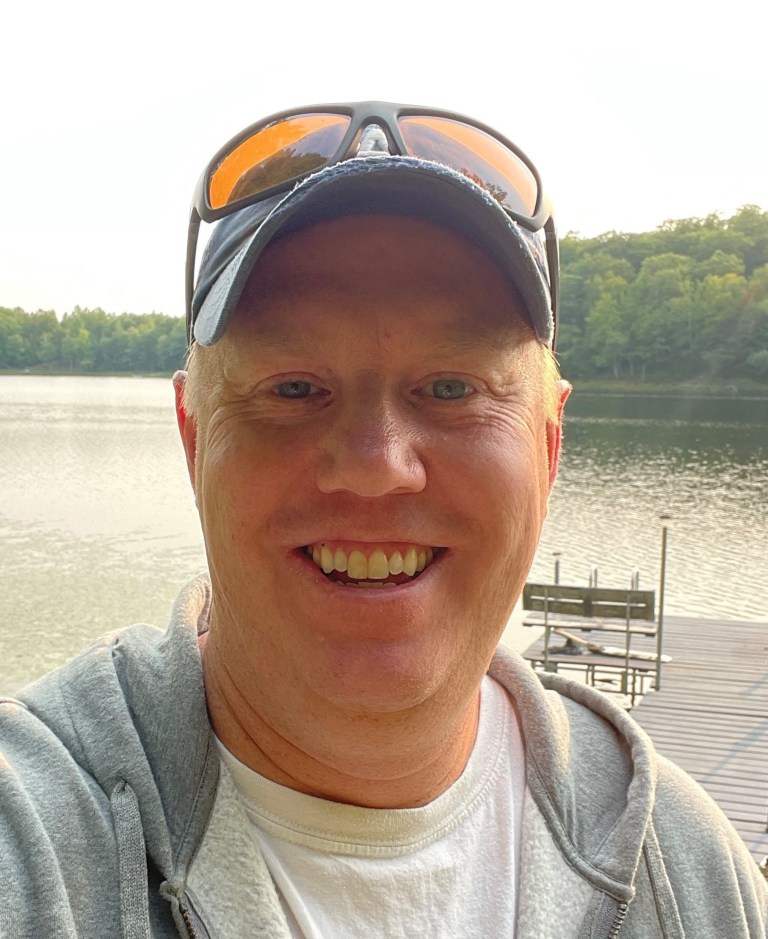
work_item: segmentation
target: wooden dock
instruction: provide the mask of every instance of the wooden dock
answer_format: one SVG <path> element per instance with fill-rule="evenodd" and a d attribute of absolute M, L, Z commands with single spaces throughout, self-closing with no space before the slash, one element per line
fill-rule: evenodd
<path fill-rule="evenodd" d="M 663 648 L 674 660 L 662 666 L 661 690 L 648 693 L 630 713 L 652 737 L 658 750 L 688 772 L 718 803 L 758 861 L 768 854 L 768 633 L 768 623 L 669 617 L 665 619 Z"/>

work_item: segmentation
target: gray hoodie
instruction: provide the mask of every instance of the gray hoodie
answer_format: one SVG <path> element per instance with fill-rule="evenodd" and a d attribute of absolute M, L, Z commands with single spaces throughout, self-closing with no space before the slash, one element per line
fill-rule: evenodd
<path fill-rule="evenodd" d="M 207 628 L 211 586 L 202 578 L 192 582 L 179 597 L 166 633 L 142 625 L 111 635 L 19 695 L 19 700 L 0 699 L 0 939 L 220 937 L 206 926 L 186 888 L 189 869 L 210 819 L 220 780 L 219 762 L 206 712 L 197 633 Z M 655 754 L 647 735 L 621 710 L 596 691 L 555 676 L 536 676 L 519 656 L 499 650 L 489 672 L 512 693 L 519 715 L 526 748 L 527 778 L 517 924 L 509 927 L 517 939 L 757 939 L 766 935 L 768 891 L 759 870 L 719 809 L 683 772 Z M 266 867 L 262 864 L 230 934 L 285 939 L 290 935 Z"/>

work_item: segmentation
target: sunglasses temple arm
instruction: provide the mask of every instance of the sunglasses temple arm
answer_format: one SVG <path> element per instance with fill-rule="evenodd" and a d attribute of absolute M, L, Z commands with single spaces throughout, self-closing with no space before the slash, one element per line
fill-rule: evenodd
<path fill-rule="evenodd" d="M 544 225 L 548 262 L 550 273 L 550 288 L 551 304 L 554 322 L 554 333 L 551 348 L 555 348 L 559 323 L 560 288 L 559 281 L 559 245 L 554 222 L 551 216 Z"/>
<path fill-rule="evenodd" d="M 186 260 L 185 295 L 186 327 L 188 347 L 192 345 L 193 339 L 193 327 L 192 302 L 194 291 L 195 266 L 198 237 L 201 220 L 197 210 L 193 208 L 190 215 L 188 234 Z"/>

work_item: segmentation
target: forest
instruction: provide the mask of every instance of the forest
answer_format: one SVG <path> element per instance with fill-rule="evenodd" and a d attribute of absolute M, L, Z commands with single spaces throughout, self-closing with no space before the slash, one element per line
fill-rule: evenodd
<path fill-rule="evenodd" d="M 706 217 L 667 221 L 652 232 L 629 234 L 611 232 L 591 239 L 568 235 L 561 242 L 561 295 L 562 311 L 558 350 L 563 373 L 570 378 L 608 377 L 636 382 L 651 379 L 672 382 L 747 379 L 768 382 L 768 213 L 748 204 L 728 219 L 712 213 Z"/>
<path fill-rule="evenodd" d="M 651 232 L 629 234 L 612 231 L 589 239 L 570 232 L 561 241 L 561 319 L 557 353 L 565 377 L 636 385 L 660 381 L 673 384 L 730 382 L 768 384 L 768 212 L 749 204 L 727 219 L 714 212 L 706 217 L 667 221 Z M 167 374 L 184 364 L 185 334 L 183 319 L 161 314 L 111 314 L 99 309 L 76 308 L 60 317 L 52 310 L 31 312 L 0 307 L 0 370 L 57 373 Z"/>

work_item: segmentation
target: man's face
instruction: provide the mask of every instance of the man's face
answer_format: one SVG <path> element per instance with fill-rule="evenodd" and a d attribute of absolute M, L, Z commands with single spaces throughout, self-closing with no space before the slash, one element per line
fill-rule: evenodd
<path fill-rule="evenodd" d="M 554 474 L 559 427 L 544 415 L 543 351 L 519 315 L 516 298 L 493 262 L 459 236 L 421 221 L 385 216 L 359 216 L 322 223 L 275 241 L 258 262 L 235 318 L 214 354 L 224 378 L 195 436 L 189 420 L 184 434 L 204 533 L 214 593 L 211 633 L 238 687 L 288 702 L 373 712 L 396 711 L 458 695 L 470 697 L 486 667 L 532 562 Z"/>

